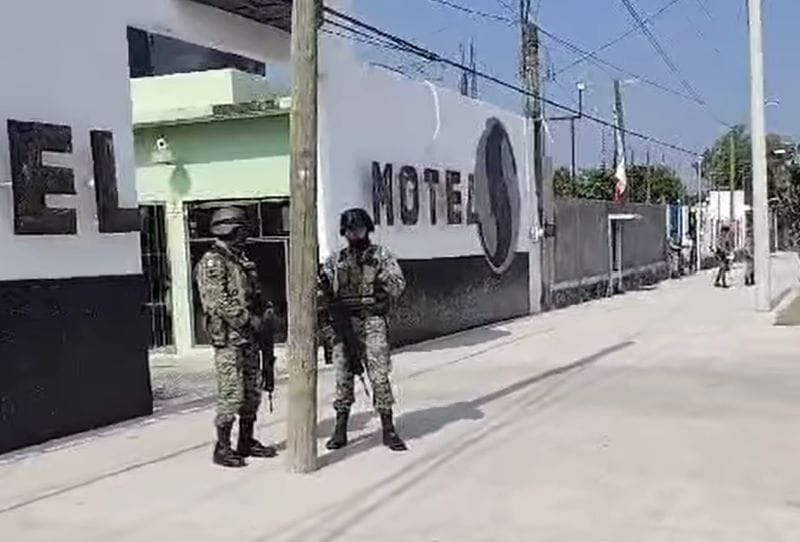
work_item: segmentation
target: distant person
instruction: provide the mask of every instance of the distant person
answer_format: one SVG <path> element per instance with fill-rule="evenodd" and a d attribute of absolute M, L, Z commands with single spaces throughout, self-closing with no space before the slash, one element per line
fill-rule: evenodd
<path fill-rule="evenodd" d="M 733 244 L 729 225 L 724 225 L 720 228 L 720 232 L 715 253 L 719 266 L 718 272 L 715 279 L 715 287 L 728 288 L 727 278 L 731 265 L 731 260 L 733 253 Z"/>
<path fill-rule="evenodd" d="M 683 247 L 671 237 L 668 237 L 668 251 L 670 266 L 670 274 L 673 279 L 682 277 L 684 273 Z"/>
<path fill-rule="evenodd" d="M 262 335 L 273 331 L 268 321 L 272 318 L 272 307 L 264 298 L 254 263 L 245 256 L 245 243 L 248 236 L 245 213 L 235 206 L 217 210 L 212 216 L 211 232 L 217 239 L 197 265 L 195 273 L 201 303 L 214 352 L 215 369 L 218 387 L 215 423 L 217 439 L 213 454 L 213 463 L 226 467 L 244 467 L 246 457 L 274 457 L 277 449 L 262 444 L 254 438 L 254 429 L 261 398 L 260 385 L 267 387 L 274 357 L 269 351 L 259 352 L 273 343 L 271 338 Z M 239 418 L 238 446 L 235 450 L 231 448 L 231 432 L 237 413 Z"/>
<path fill-rule="evenodd" d="M 754 264 L 754 256 L 752 243 L 749 238 L 746 244 L 744 253 L 745 265 L 745 276 L 744 281 L 746 286 L 751 286 L 755 285 Z"/>

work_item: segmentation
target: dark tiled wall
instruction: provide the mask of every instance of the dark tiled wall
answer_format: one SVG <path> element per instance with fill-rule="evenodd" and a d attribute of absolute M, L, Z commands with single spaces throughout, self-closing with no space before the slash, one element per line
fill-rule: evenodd
<path fill-rule="evenodd" d="M 404 260 L 400 262 L 408 283 L 406 291 L 391 317 L 390 328 L 391 342 L 396 346 L 417 342 L 494 322 L 527 315 L 529 311 L 528 253 L 518 253 L 509 269 L 502 275 L 495 275 L 483 256 L 473 256 L 424 260 Z"/>
<path fill-rule="evenodd" d="M 152 402 L 147 354 L 148 340 L 148 325 L 145 311 L 145 287 L 142 275 L 6 282 L 0 283 L 0 453 L 66 435 L 152 413 Z"/>

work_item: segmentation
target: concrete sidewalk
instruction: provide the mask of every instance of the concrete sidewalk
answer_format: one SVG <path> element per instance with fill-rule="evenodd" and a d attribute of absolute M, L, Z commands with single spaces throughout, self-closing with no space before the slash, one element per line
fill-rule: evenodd
<path fill-rule="evenodd" d="M 469 332 L 407 349 L 395 355 L 399 427 L 412 448 L 405 454 L 391 454 L 380 445 L 366 399 L 361 398 L 352 425 L 352 445 L 342 452 L 323 454 L 320 471 L 310 476 L 288 475 L 281 460 L 255 462 L 243 471 L 228 471 L 211 466 L 211 410 L 197 406 L 0 458 L 0 533 L 10 541 L 146 541 L 163 539 L 202 541 L 550 541 L 709 541 L 800 540 L 800 368 L 800 329 L 772 326 L 774 315 L 753 313 L 753 289 L 714 289 L 707 274 L 622 296 Z M 320 449 L 331 428 L 331 372 L 321 372 Z M 797 283 L 796 259 L 775 258 L 776 295 Z M 261 436 L 280 441 L 285 433 L 283 403 L 279 395 L 278 412 L 262 418 Z"/>

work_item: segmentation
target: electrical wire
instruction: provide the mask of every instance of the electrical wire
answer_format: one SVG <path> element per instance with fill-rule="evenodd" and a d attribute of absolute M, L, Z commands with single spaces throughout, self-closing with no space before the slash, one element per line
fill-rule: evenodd
<path fill-rule="evenodd" d="M 397 45 L 407 52 L 418 56 L 430 62 L 435 62 L 447 65 L 456 69 L 469 71 L 479 77 L 503 87 L 534 98 L 568 113 L 578 114 L 577 109 L 528 91 L 515 84 L 506 81 L 485 72 L 474 69 L 448 58 L 436 52 L 417 45 L 412 42 L 369 24 L 331 7 L 325 7 L 325 13 L 351 25 L 359 32 L 367 32 Z M 632 137 L 694 157 L 699 156 L 698 152 L 674 143 L 662 140 L 652 136 L 626 128 L 621 131 Z M 614 122 L 583 112 L 583 118 L 600 125 L 612 128 L 619 129 Z M 335 22 L 326 17 L 326 23 Z M 348 26 L 340 24 L 340 27 Z"/>
<path fill-rule="evenodd" d="M 555 73 L 556 76 L 570 67 L 587 60 L 604 71 L 610 76 L 615 76 L 607 70 L 611 69 L 618 73 L 634 78 L 640 82 L 661 91 L 702 106 L 708 107 L 707 103 L 692 88 L 689 94 L 682 92 L 610 62 L 598 56 L 596 52 L 590 52 L 536 24 L 538 31 L 552 40 L 580 56 L 576 61 Z M 519 21 L 501 15 L 488 13 L 455 3 L 451 0 L 428 0 L 470 15 L 487 18 L 498 21 L 504 21 L 510 24 L 519 25 Z M 601 47 L 599 51 L 605 49 L 638 31 L 640 27 L 636 24 L 634 27 L 622 35 Z M 681 0 L 670 0 L 671 1 L 642 22 L 650 22 Z M 708 109 L 709 114 L 717 122 L 727 127 L 731 126 Z"/>
<path fill-rule="evenodd" d="M 501 22 L 516 24 L 517 20 L 501 15 L 482 11 L 467 7 L 448 0 L 428 0 L 430 1 L 455 10 L 472 15 Z"/>
<path fill-rule="evenodd" d="M 705 103 L 693 86 L 689 83 L 661 45 L 655 36 L 646 24 L 634 6 L 632 5 L 631 0 L 621 0 L 631 16 L 634 20 L 659 56 L 676 77 L 687 92 L 699 103 Z"/>
<path fill-rule="evenodd" d="M 597 56 L 593 53 L 589 52 L 558 36 L 541 27 L 538 27 L 539 32 L 568 49 L 578 54 L 586 55 L 595 62 L 593 63 L 611 75 L 603 66 L 611 69 L 619 73 L 626 75 L 652 87 L 694 103 L 700 105 L 704 105 L 704 102 L 698 97 L 692 96 L 657 82 L 653 80 L 609 62 Z"/>
<path fill-rule="evenodd" d="M 700 8 L 705 14 L 709 19 L 713 19 L 714 17 L 705 3 L 704 0 L 695 0 L 698 5 Z"/>
<path fill-rule="evenodd" d="M 596 49 L 567 65 L 560 70 L 557 75 L 574 67 L 586 61 L 629 37 L 640 30 L 638 25 L 634 25 L 626 31 L 605 43 Z M 653 13 L 645 18 L 644 22 L 648 24 L 653 22 L 670 8 L 682 0 L 670 0 L 669 2 Z"/>
<path fill-rule="evenodd" d="M 639 26 L 642 32 L 665 63 L 679 80 L 682 85 L 699 104 L 703 105 L 709 115 L 719 123 L 725 127 L 732 128 L 733 125 L 723 120 L 718 116 L 714 112 L 709 105 L 700 95 L 682 74 L 677 66 L 671 59 L 652 32 L 647 26 L 630 0 L 621 0 L 634 20 Z"/>

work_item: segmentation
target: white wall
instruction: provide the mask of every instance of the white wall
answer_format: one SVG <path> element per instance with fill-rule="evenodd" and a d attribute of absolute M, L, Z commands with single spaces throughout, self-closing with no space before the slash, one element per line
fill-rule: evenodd
<path fill-rule="evenodd" d="M 113 131 L 116 147 L 120 205 L 127 207 L 136 207 L 125 22 L 115 3 L 104 0 L 75 0 L 68 2 L 54 2 L 49 0 L 0 3 L 0 61 L 4 79 L 0 89 L 0 205 L 0 243 L 3 253 L 0 259 L 0 280 L 127 274 L 140 272 L 139 239 L 137 234 L 104 235 L 98 234 L 89 134 L 91 129 L 104 129 Z M 73 155 L 59 157 L 58 164 L 74 168 L 77 196 L 50 198 L 51 205 L 78 208 L 78 236 L 15 236 L 13 229 L 13 203 L 6 123 L 8 119 L 70 125 L 73 133 Z"/>
<path fill-rule="evenodd" d="M 475 172 L 476 150 L 488 118 L 495 117 L 502 121 L 512 140 L 521 188 L 521 223 L 517 242 L 519 250 L 528 251 L 533 246 L 528 234 L 533 226 L 535 198 L 531 191 L 533 183 L 530 152 L 532 144 L 523 118 L 487 104 L 465 98 L 454 92 L 409 79 L 387 70 L 357 64 L 349 53 L 350 45 L 339 38 L 323 34 L 320 56 L 320 251 L 323 256 L 342 244 L 338 236 L 338 214 L 346 208 L 361 205 L 372 212 L 372 188 L 371 165 L 373 161 L 395 164 L 395 176 L 400 166 L 413 164 L 420 172 L 425 167 L 456 170 L 462 173 L 461 189 L 464 208 L 466 204 L 467 173 Z M 405 227 L 398 219 L 392 227 L 378 227 L 375 238 L 402 259 L 422 259 L 483 254 L 476 225 L 448 225 L 441 222 L 430 226 L 427 186 L 421 182 L 419 224 Z M 399 209 L 399 196 L 395 186 L 394 207 Z M 438 200 L 444 199 L 443 177 Z"/>
<path fill-rule="evenodd" d="M 0 65 L 3 71 L 3 83 L 0 87 L 0 247 L 0 280 L 53 278 L 140 273 L 139 234 L 102 235 L 98 233 L 89 134 L 92 129 L 112 130 L 115 138 L 120 204 L 125 207 L 136 207 L 135 179 L 126 29 L 129 25 L 264 61 L 286 60 L 289 55 L 289 39 L 286 33 L 185 0 L 27 0 L 20 2 L 0 2 Z M 13 204 L 6 124 L 8 119 L 70 125 L 73 132 L 73 153 L 45 163 L 70 167 L 74 169 L 77 197 L 49 197 L 50 205 L 76 208 L 78 212 L 78 236 L 16 236 L 13 230 Z"/>

